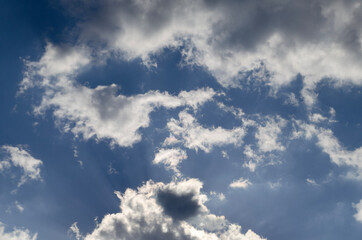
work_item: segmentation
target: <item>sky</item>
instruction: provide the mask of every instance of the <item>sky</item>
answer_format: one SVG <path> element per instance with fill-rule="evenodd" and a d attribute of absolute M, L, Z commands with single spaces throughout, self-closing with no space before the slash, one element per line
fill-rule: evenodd
<path fill-rule="evenodd" d="M 0 240 L 131 240 L 135 239 L 202 240 L 301 240 L 340 239 L 359 240 L 362 233 L 362 41 L 362 3 L 358 0 L 241 0 L 101 0 L 40 0 L 36 1 L 4 0 L 0 2 L 0 155 Z"/>

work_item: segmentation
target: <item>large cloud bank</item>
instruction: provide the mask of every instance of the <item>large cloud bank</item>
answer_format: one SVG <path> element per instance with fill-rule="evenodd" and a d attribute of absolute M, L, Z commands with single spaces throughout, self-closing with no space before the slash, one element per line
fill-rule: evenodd
<path fill-rule="evenodd" d="M 183 63 L 200 66 L 207 70 L 224 86 L 239 86 L 241 81 L 259 81 L 275 87 L 289 83 L 299 74 L 305 77 L 303 93 L 305 103 L 311 105 L 315 102 L 316 96 L 313 91 L 317 83 L 323 79 L 327 78 L 336 85 L 351 83 L 361 85 L 362 81 L 361 59 L 362 53 L 362 28 L 360 23 L 362 19 L 362 6 L 359 0 L 314 0 L 298 1 L 284 0 L 240 1 L 194 0 L 178 1 L 150 0 L 117 1 L 113 0 L 99 1 L 81 1 L 63 0 L 65 6 L 82 18 L 75 30 L 78 36 L 78 49 L 84 49 L 84 46 L 91 46 L 92 54 L 100 58 L 116 54 L 126 60 L 140 58 L 148 66 L 156 66 L 157 62 L 152 58 L 166 48 L 179 49 L 183 56 Z"/>

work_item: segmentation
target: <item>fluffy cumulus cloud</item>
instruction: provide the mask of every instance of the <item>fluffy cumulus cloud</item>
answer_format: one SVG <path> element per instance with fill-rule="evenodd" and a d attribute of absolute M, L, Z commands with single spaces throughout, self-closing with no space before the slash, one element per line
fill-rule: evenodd
<path fill-rule="evenodd" d="M 195 240 L 199 239 L 248 240 L 262 240 L 260 236 L 250 230 L 243 234 L 240 226 L 230 223 L 222 216 L 212 215 L 204 204 L 207 200 L 207 196 L 201 193 L 202 183 L 196 179 L 189 179 L 168 183 L 170 184 L 147 182 L 136 190 L 128 189 L 123 193 L 115 192 L 121 201 L 120 213 L 107 214 L 91 233 L 82 236 L 76 225 L 71 225 L 71 231 L 73 231 L 77 239 L 91 240 L 140 239 L 191 239 Z"/>
<path fill-rule="evenodd" d="M 152 57 L 160 53 L 165 48 L 182 49 L 183 63 L 205 67 L 223 86 L 238 86 L 241 80 L 261 81 L 276 87 L 290 82 L 299 74 L 305 77 L 303 93 L 305 103 L 310 105 L 315 102 L 316 96 L 313 90 L 317 82 L 327 78 L 337 86 L 345 83 L 362 84 L 361 71 L 362 42 L 361 13 L 362 6 L 359 0 L 309 0 L 296 2 L 291 0 L 238 1 L 234 0 L 221 1 L 215 0 L 193 0 L 179 1 L 151 0 L 115 1 L 111 0 L 101 1 L 79 1 L 83 4 L 77 6 L 77 1 L 63 0 L 65 6 L 83 19 L 76 29 L 80 37 L 78 41 L 83 45 L 92 45 L 96 55 L 107 56 L 107 53 L 114 52 L 126 60 L 141 58 L 148 67 L 157 65 Z"/>
<path fill-rule="evenodd" d="M 19 187 L 24 184 L 28 179 L 37 180 L 41 180 L 40 171 L 40 166 L 43 164 L 41 160 L 35 158 L 21 146 L 13 146 L 5 145 L 0 148 L 3 155 L 3 157 L 0 162 L 0 172 L 4 170 L 13 166 L 21 168 L 23 172 L 23 174 L 18 184 Z"/>
<path fill-rule="evenodd" d="M 171 145 L 175 143 L 182 142 L 186 148 L 197 150 L 200 149 L 206 152 L 210 152 L 214 146 L 221 146 L 229 144 L 240 146 L 243 142 L 243 138 L 246 133 L 245 127 L 238 127 L 231 129 L 225 129 L 221 127 L 211 128 L 206 128 L 200 125 L 193 116 L 186 111 L 179 112 L 179 120 L 173 119 L 168 122 L 167 126 L 171 134 L 171 136 L 165 140 L 165 144 L 169 144 Z"/>
<path fill-rule="evenodd" d="M 0 224 L 0 239 L 3 240 L 36 240 L 37 238 L 37 234 L 31 234 L 29 230 L 27 229 L 22 229 L 14 228 L 13 231 L 5 231 L 5 226 L 1 221 Z"/>

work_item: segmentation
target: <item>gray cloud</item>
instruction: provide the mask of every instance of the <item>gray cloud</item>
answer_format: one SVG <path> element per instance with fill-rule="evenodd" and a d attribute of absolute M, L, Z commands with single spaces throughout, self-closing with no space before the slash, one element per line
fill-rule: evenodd
<path fill-rule="evenodd" d="M 201 206 L 199 204 L 197 200 L 194 200 L 194 194 L 192 193 L 185 194 L 179 195 L 171 191 L 160 191 L 157 195 L 157 197 L 158 201 L 163 208 L 165 213 L 173 218 L 173 219 L 178 220 L 183 220 L 193 216 L 197 215 Z"/>

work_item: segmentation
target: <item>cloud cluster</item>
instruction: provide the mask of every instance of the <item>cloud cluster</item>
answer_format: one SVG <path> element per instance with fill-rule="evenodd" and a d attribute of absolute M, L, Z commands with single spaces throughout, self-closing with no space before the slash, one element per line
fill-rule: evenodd
<path fill-rule="evenodd" d="M 153 239 L 180 239 L 201 240 L 205 239 L 238 240 L 262 240 L 262 238 L 249 229 L 246 234 L 240 233 L 241 227 L 235 224 L 231 224 L 222 216 L 212 215 L 204 204 L 207 199 L 206 195 L 201 193 L 202 183 L 196 179 L 189 179 L 168 183 L 170 184 L 147 182 L 136 190 L 128 189 L 123 193 L 115 192 L 121 201 L 120 213 L 107 214 L 91 233 L 81 236 L 76 225 L 72 225 L 71 229 L 74 233 L 77 239 L 91 240 L 142 239 L 148 240 Z"/>
<path fill-rule="evenodd" d="M 63 0 L 64 4 L 84 18 L 75 30 L 79 36 L 78 44 L 92 46 L 97 55 L 107 56 L 112 52 L 127 60 L 141 58 L 147 66 L 154 66 L 158 63 L 152 58 L 166 48 L 179 49 L 183 54 L 183 63 L 205 67 L 223 86 L 239 86 L 241 80 L 260 81 L 275 87 L 289 83 L 300 73 L 304 78 L 304 87 L 302 93 L 306 104 L 310 105 L 314 103 L 317 97 L 313 90 L 318 82 L 326 78 L 330 79 L 336 86 L 351 83 L 361 85 L 362 28 L 360 24 L 362 17 L 362 6 L 359 0 L 309 0 L 296 2 L 291 0 L 266 0 L 258 1 L 248 0 L 244 1 L 230 0 L 225 1 L 205 0 L 167 1 L 163 0 L 95 1 L 84 1 L 76 8 L 76 1 Z"/>
<path fill-rule="evenodd" d="M 13 231 L 7 232 L 5 232 L 5 226 L 1 221 L 0 223 L 0 239 L 3 240 L 36 240 L 37 238 L 37 234 L 31 234 L 29 230 L 27 229 L 22 229 L 14 228 Z"/>
<path fill-rule="evenodd" d="M 44 163 L 40 160 L 35 158 L 28 152 L 24 148 L 20 146 L 15 147 L 7 145 L 3 145 L 0 149 L 4 154 L 4 158 L 0 160 L 0 172 L 12 166 L 22 168 L 23 174 L 18 184 L 18 187 L 24 184 L 28 179 L 37 180 L 41 180 L 40 171 L 40 166 Z"/>

